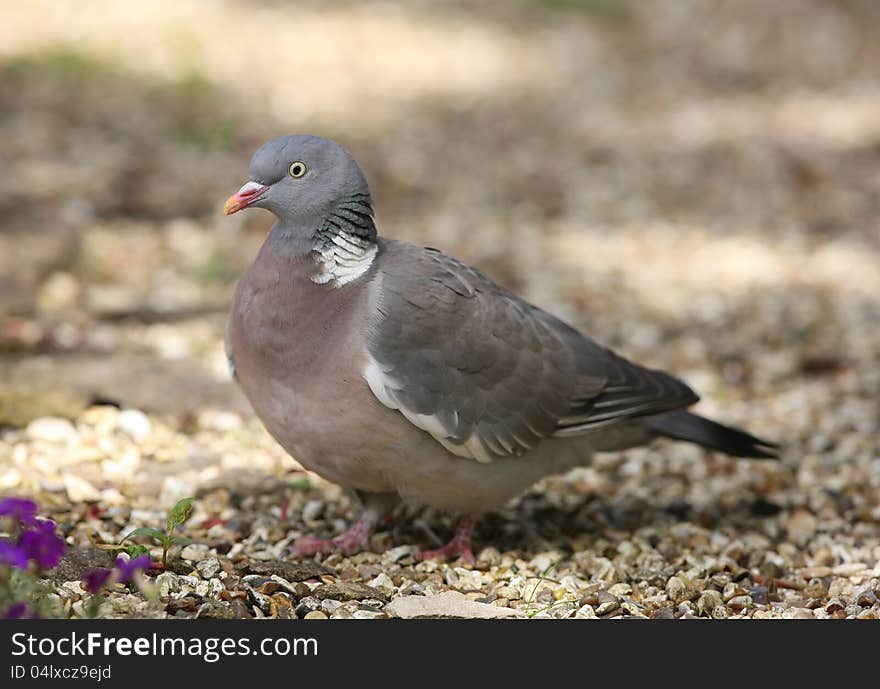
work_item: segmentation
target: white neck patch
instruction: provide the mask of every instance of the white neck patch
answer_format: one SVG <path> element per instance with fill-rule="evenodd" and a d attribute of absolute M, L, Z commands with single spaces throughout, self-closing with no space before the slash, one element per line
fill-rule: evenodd
<path fill-rule="evenodd" d="M 319 268 L 317 273 L 310 278 L 317 284 L 330 284 L 334 287 L 339 287 L 360 277 L 370 268 L 377 252 L 377 246 L 375 241 L 341 230 L 330 235 L 325 235 L 314 249 L 314 255 Z"/>

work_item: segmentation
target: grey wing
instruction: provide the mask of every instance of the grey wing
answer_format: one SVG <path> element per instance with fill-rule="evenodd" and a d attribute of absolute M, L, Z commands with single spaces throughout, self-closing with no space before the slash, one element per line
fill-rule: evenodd
<path fill-rule="evenodd" d="M 383 242 L 377 270 L 372 284 L 374 309 L 367 330 L 367 348 L 370 359 L 364 377 L 381 403 L 398 410 L 416 426 L 426 431 L 456 455 L 487 462 L 499 457 L 524 454 L 546 437 L 583 434 L 594 428 L 638 416 L 656 414 L 692 404 L 697 398 L 687 386 L 668 375 L 636 366 L 611 353 L 552 316 L 508 292 L 481 273 L 439 251 L 397 242 Z"/>

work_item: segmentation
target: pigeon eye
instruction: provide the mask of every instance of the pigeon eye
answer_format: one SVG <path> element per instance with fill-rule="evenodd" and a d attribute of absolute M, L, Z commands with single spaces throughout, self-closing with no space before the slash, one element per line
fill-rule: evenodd
<path fill-rule="evenodd" d="M 296 161 L 290 165 L 289 174 L 294 178 L 299 178 L 303 176 L 307 171 L 307 167 L 305 163 L 301 161 Z"/>

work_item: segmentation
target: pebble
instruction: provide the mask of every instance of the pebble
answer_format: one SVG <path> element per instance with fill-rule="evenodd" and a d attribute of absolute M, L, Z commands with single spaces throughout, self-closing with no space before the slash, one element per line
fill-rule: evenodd
<path fill-rule="evenodd" d="M 819 522 L 813 514 L 803 509 L 800 509 L 793 512 L 786 522 L 786 529 L 791 540 L 798 545 L 805 545 L 815 533 Z"/>
<path fill-rule="evenodd" d="M 586 604 L 588 605 L 583 605 L 577 610 L 576 617 L 582 619 L 597 619 L 597 613 L 593 606 Z"/>
<path fill-rule="evenodd" d="M 782 614 L 783 619 L 816 619 L 813 611 L 806 608 L 802 608 L 792 607 L 784 610 Z"/>
<path fill-rule="evenodd" d="M 856 596 L 856 603 L 861 606 L 868 607 L 877 602 L 877 596 L 871 589 L 866 589 L 859 592 Z"/>
<path fill-rule="evenodd" d="M 395 588 L 394 584 L 390 577 L 382 571 L 381 573 L 367 583 L 368 586 L 375 588 L 381 589 L 390 594 Z"/>
<path fill-rule="evenodd" d="M 697 611 L 704 615 L 710 615 L 714 611 L 716 607 L 723 607 L 722 604 L 723 603 L 722 596 L 718 591 L 710 589 L 703 592 L 697 602 Z"/>
<path fill-rule="evenodd" d="M 361 610 L 357 610 L 351 615 L 355 619 L 387 619 L 389 618 L 388 614 L 380 611 Z"/>
<path fill-rule="evenodd" d="M 304 619 L 309 620 L 321 619 L 324 620 L 329 619 L 327 614 L 325 612 L 318 610 L 314 610 L 306 613 L 303 617 Z"/>
<path fill-rule="evenodd" d="M 403 545 L 386 550 L 382 555 L 382 560 L 383 564 L 388 565 L 394 564 L 400 561 L 414 552 L 413 546 Z"/>
<path fill-rule="evenodd" d="M 196 565 L 196 569 L 201 577 L 204 579 L 212 579 L 221 569 L 221 563 L 216 557 L 211 557 L 199 561 Z"/>
<path fill-rule="evenodd" d="M 62 477 L 63 484 L 68 497 L 72 503 L 85 502 L 97 502 L 101 500 L 101 493 L 96 487 L 86 480 L 70 473 L 65 473 Z"/>
<path fill-rule="evenodd" d="M 119 413 L 117 420 L 117 424 L 120 431 L 126 434 L 134 441 L 140 443 L 147 439 L 152 434 L 152 425 L 147 415 L 141 411 L 134 409 L 127 409 Z"/>
<path fill-rule="evenodd" d="M 321 601 L 311 596 L 307 596 L 299 600 L 295 610 L 296 615 L 301 618 L 306 616 L 309 612 L 318 611 L 321 607 Z"/>
<path fill-rule="evenodd" d="M 26 434 L 30 439 L 40 441 L 59 444 L 65 443 L 70 445 L 77 440 L 77 433 L 75 428 L 69 420 L 63 418 L 53 417 L 43 417 L 34 420 L 29 423 L 26 429 Z"/>
<path fill-rule="evenodd" d="M 713 619 L 720 620 L 726 619 L 729 617 L 729 613 L 728 608 L 723 605 L 716 605 L 711 611 L 711 616 Z"/>
<path fill-rule="evenodd" d="M 518 610 L 501 608 L 489 604 L 479 603 L 471 600 L 459 592 L 453 591 L 448 591 L 443 593 L 431 596 L 399 596 L 391 600 L 385 608 L 386 612 L 393 616 L 406 619 L 429 618 L 470 618 L 489 619 L 509 617 L 524 617 L 525 613 Z"/>
<path fill-rule="evenodd" d="M 753 601 L 750 595 L 736 595 L 727 602 L 727 606 L 731 609 L 738 612 L 746 608 L 749 608 L 753 606 Z"/>
<path fill-rule="evenodd" d="M 462 591 L 475 590 L 480 590 L 482 587 L 482 576 L 480 572 L 476 570 L 470 570 L 459 567 L 451 567 L 446 570 L 446 583 L 455 588 Z"/>
<path fill-rule="evenodd" d="M 202 544 L 191 543 L 184 546 L 180 553 L 180 557 L 185 560 L 199 562 L 209 557 L 211 551 L 209 547 Z"/>
<path fill-rule="evenodd" d="M 668 579 L 666 583 L 666 591 L 671 601 L 677 602 L 685 594 L 687 587 L 683 580 L 677 576 L 673 576 Z"/>
<path fill-rule="evenodd" d="M 364 584 L 356 583 L 340 583 L 331 584 L 323 584 L 319 586 L 312 592 L 312 596 L 319 599 L 329 599 L 341 601 L 361 600 L 370 598 L 385 601 L 387 600 L 385 593 L 378 589 Z"/>
<path fill-rule="evenodd" d="M 295 562 L 283 560 L 268 560 L 264 561 L 252 560 L 248 563 L 247 569 L 249 573 L 267 576 L 276 575 L 289 582 L 298 582 L 324 575 L 334 574 L 333 570 L 313 560 L 303 560 Z"/>

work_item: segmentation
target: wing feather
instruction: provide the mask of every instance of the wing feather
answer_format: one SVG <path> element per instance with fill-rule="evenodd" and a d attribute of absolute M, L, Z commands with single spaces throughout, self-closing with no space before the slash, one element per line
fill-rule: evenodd
<path fill-rule="evenodd" d="M 388 407 L 400 410 L 411 423 L 429 433 L 455 454 L 487 462 L 499 457 L 522 455 L 549 436 L 568 437 L 634 418 L 662 413 L 692 405 L 698 398 L 684 383 L 664 373 L 637 366 L 614 354 L 549 314 L 510 293 L 479 272 L 439 251 L 393 241 L 382 241 L 372 286 L 375 308 L 367 328 L 367 348 L 370 360 L 364 375 L 377 398 Z"/>

